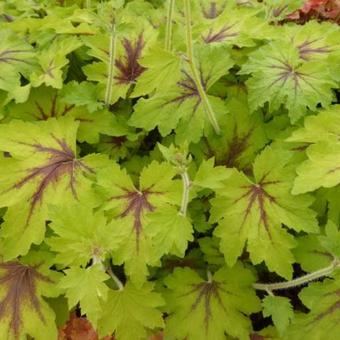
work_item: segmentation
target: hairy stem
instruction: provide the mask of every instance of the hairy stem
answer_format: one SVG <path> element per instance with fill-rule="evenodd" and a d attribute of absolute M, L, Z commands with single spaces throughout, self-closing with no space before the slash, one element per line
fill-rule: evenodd
<path fill-rule="evenodd" d="M 187 208 L 189 200 L 190 184 L 190 180 L 186 168 L 181 174 L 182 181 L 183 185 L 183 189 L 181 205 L 180 212 L 183 216 L 186 216 L 187 212 Z"/>
<path fill-rule="evenodd" d="M 175 0 L 168 0 L 168 5 L 167 20 L 166 25 L 165 44 L 165 48 L 167 51 L 171 51 L 172 45 L 172 32 L 173 34 L 172 27 L 173 26 L 172 24 L 174 11 L 175 5 Z"/>
<path fill-rule="evenodd" d="M 220 134 L 220 128 L 215 116 L 215 115 L 202 83 L 200 77 L 199 73 L 195 64 L 194 58 L 192 37 L 191 22 L 191 13 L 190 0 L 184 0 L 185 11 L 186 29 L 186 33 L 187 55 L 189 64 L 193 78 L 201 100 L 203 104 L 204 108 L 209 120 L 217 134 Z"/>
<path fill-rule="evenodd" d="M 119 290 L 123 290 L 124 289 L 124 285 L 123 284 L 116 275 L 115 275 L 110 267 L 107 268 L 107 273 L 109 274 L 116 284 Z"/>
<path fill-rule="evenodd" d="M 116 40 L 115 23 L 113 23 L 112 26 L 110 38 L 109 54 L 108 75 L 105 94 L 105 105 L 108 106 L 110 105 L 112 96 L 112 88 L 114 77 L 114 72 L 116 52 Z"/>
<path fill-rule="evenodd" d="M 269 292 L 276 290 L 281 290 L 300 286 L 321 278 L 327 276 L 332 273 L 335 269 L 340 267 L 340 261 L 336 258 L 332 263 L 332 264 L 327 267 L 321 269 L 292 280 L 284 282 L 272 283 L 268 284 L 260 283 L 256 283 L 252 286 L 257 290 L 263 290 Z"/>

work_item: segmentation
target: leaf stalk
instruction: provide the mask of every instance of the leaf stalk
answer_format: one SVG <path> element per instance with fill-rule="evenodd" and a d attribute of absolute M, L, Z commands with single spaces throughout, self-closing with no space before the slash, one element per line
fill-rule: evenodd
<path fill-rule="evenodd" d="M 108 267 L 107 269 L 107 273 L 109 274 L 116 284 L 119 290 L 123 290 L 124 289 L 124 285 L 123 284 L 119 279 L 113 272 L 111 268 L 112 267 Z"/>
<path fill-rule="evenodd" d="M 187 209 L 189 201 L 190 185 L 191 187 L 190 179 L 186 169 L 185 170 L 181 172 L 181 176 L 183 185 L 183 189 L 181 205 L 180 212 L 183 216 L 186 216 L 187 212 Z"/>
<path fill-rule="evenodd" d="M 167 20 L 166 24 L 165 43 L 165 48 L 167 51 L 171 51 L 172 47 L 172 43 L 173 23 L 173 17 L 175 5 L 175 0 L 168 0 L 168 5 Z"/>
<path fill-rule="evenodd" d="M 300 286 L 329 275 L 336 269 L 340 267 L 340 263 L 339 259 L 335 259 L 330 265 L 326 267 L 289 281 L 284 282 L 272 283 L 268 284 L 262 283 L 257 283 L 253 284 L 253 289 L 267 291 L 268 293 L 277 290 L 282 290 L 296 287 Z"/>
<path fill-rule="evenodd" d="M 108 108 L 110 106 L 112 95 L 112 88 L 114 75 L 114 71 L 116 55 L 116 29 L 114 21 L 112 24 L 110 39 L 109 54 L 108 75 L 108 77 L 106 85 L 105 96 L 105 104 Z"/>
<path fill-rule="evenodd" d="M 191 24 L 191 11 L 190 0 L 184 0 L 186 27 L 186 33 L 187 55 L 188 61 L 193 78 L 198 92 L 203 104 L 206 113 L 210 122 L 211 123 L 216 134 L 220 134 L 220 128 L 209 100 L 202 83 L 200 77 L 199 73 L 195 64 L 193 49 L 192 33 Z"/>

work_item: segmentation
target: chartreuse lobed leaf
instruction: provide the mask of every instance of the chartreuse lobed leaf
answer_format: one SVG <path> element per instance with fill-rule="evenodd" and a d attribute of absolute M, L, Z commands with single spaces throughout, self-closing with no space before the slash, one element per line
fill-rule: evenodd
<path fill-rule="evenodd" d="M 50 255 L 39 251 L 39 253 L 33 253 L 28 257 L 24 258 L 20 261 L 16 260 L 0 263 L 0 337 L 7 340 L 14 339 L 23 339 L 29 336 L 35 339 L 46 339 L 46 337 L 53 339 L 57 339 L 57 328 L 55 322 L 55 314 L 43 297 L 55 297 L 60 294 L 60 290 L 56 287 L 59 277 L 58 273 L 53 272 L 48 269 L 52 263 Z"/>
<path fill-rule="evenodd" d="M 159 163 L 154 161 L 142 170 L 139 180 L 139 185 L 135 186 L 130 176 L 116 164 L 100 171 L 98 175 L 98 184 L 104 189 L 107 199 L 103 208 L 114 218 L 112 232 L 115 239 L 120 240 L 118 247 L 113 253 L 113 261 L 118 264 L 124 263 L 126 272 L 135 283 L 143 283 L 147 274 L 147 265 L 156 265 L 160 257 L 168 252 L 175 252 L 175 254 L 183 254 L 186 248 L 187 241 L 192 240 L 192 230 L 189 220 L 178 215 L 178 209 L 175 209 L 180 199 L 180 189 L 173 179 L 176 173 L 174 167 L 168 163 Z M 183 229 L 181 235 L 180 240 L 178 232 L 181 225 Z M 171 212 L 171 220 L 164 223 L 165 219 L 169 218 Z"/>
<path fill-rule="evenodd" d="M 167 310 L 169 315 L 166 320 L 165 331 L 165 339 L 214 339 L 218 340 L 226 339 L 226 334 L 239 339 L 249 339 L 249 335 L 251 331 L 251 324 L 246 315 L 259 311 L 260 307 L 259 301 L 250 285 L 254 280 L 253 274 L 239 263 L 232 268 L 223 267 L 206 280 L 200 277 L 194 270 L 187 268 L 176 268 L 171 276 L 165 277 Z"/>
<path fill-rule="evenodd" d="M 91 259 L 95 261 L 104 261 L 106 257 L 111 251 L 117 247 L 119 241 L 113 235 L 114 223 L 108 223 L 102 211 L 93 212 L 89 207 L 80 205 L 79 203 L 73 203 L 65 207 L 49 206 L 49 212 L 52 222 L 49 226 L 52 230 L 54 234 L 46 238 L 46 242 L 56 254 L 55 258 L 55 262 L 61 265 L 68 266 L 74 266 L 78 265 L 85 266 L 89 263 Z M 74 214 L 75 210 L 77 212 L 76 219 Z"/>
<path fill-rule="evenodd" d="M 100 264 L 86 268 L 75 267 L 65 270 L 65 275 L 60 281 L 58 285 L 61 289 L 65 290 L 65 294 L 68 300 L 69 308 L 70 309 L 80 303 L 81 312 L 90 320 L 92 324 L 96 327 L 98 319 L 101 317 L 102 311 L 102 305 L 107 299 L 109 288 L 104 282 L 110 278 L 103 270 Z"/>
<path fill-rule="evenodd" d="M 307 287 L 303 289 L 299 296 L 303 304 L 309 309 L 309 313 L 296 313 L 291 326 L 286 334 L 290 339 L 296 339 L 307 338 L 313 340 L 322 339 L 327 333 L 327 337 L 331 339 L 338 336 L 340 329 L 339 330 L 340 299 L 339 295 L 340 289 L 339 273 L 338 272 L 333 275 L 332 279 L 326 279 L 322 282 L 312 283 Z"/>
<path fill-rule="evenodd" d="M 146 282 L 138 289 L 129 281 L 122 290 L 109 290 L 108 297 L 106 302 L 103 306 L 103 311 L 98 323 L 99 334 L 103 336 L 115 332 L 115 337 L 120 340 L 143 339 L 147 339 L 147 331 L 163 327 L 164 325 L 162 314 L 157 308 L 161 307 L 165 303 L 160 294 L 153 291 L 154 285 L 150 282 Z"/>
<path fill-rule="evenodd" d="M 322 63 L 311 60 L 303 60 L 300 56 L 299 49 L 290 42 L 277 40 L 269 43 L 250 54 L 248 62 L 242 66 L 241 74 L 251 74 L 251 77 L 245 82 L 249 91 L 249 104 L 252 111 L 268 102 L 270 111 L 278 110 L 281 106 L 285 106 L 288 110 L 291 121 L 294 123 L 307 113 L 307 108 L 314 111 L 320 103 L 325 108 L 329 107 L 334 97 L 332 89 L 338 86 L 333 80 L 330 70 L 327 63 Z M 319 77 L 320 73 L 324 76 Z"/>
<path fill-rule="evenodd" d="M 133 90 L 131 88 L 136 82 L 138 78 L 146 69 L 139 63 L 139 59 L 144 55 L 153 44 L 157 35 L 157 31 L 145 20 L 139 17 L 134 17 L 134 21 L 130 23 L 127 17 L 125 22 L 117 23 L 114 29 L 107 29 L 95 35 L 83 38 L 85 45 L 89 47 L 88 54 L 99 60 L 87 65 L 83 68 L 88 80 L 98 82 L 99 98 L 110 104 L 117 102 L 119 98 L 125 98 L 129 96 Z"/>
<path fill-rule="evenodd" d="M 318 231 L 318 225 L 315 212 L 309 208 L 314 199 L 307 195 L 293 196 L 291 192 L 294 176 L 294 167 L 290 162 L 291 154 L 283 149 L 271 147 L 267 147 L 255 160 L 253 170 L 254 176 L 253 180 L 237 170 L 225 182 L 225 188 L 218 190 L 216 198 L 212 200 L 212 221 L 217 221 L 218 225 L 214 234 L 221 239 L 220 249 L 224 253 L 227 264 L 232 266 L 242 253 L 245 246 L 250 255 L 251 262 L 255 265 L 264 261 L 269 269 L 286 278 L 290 278 L 292 274 L 292 265 L 294 258 L 291 251 L 296 245 L 294 238 L 281 224 L 295 230 L 313 233 Z"/>
<path fill-rule="evenodd" d="M 338 136 L 340 131 L 338 127 L 339 105 L 335 105 L 332 109 L 322 111 L 318 115 L 307 117 L 305 121 L 305 127 L 297 130 L 288 139 L 288 141 L 306 143 L 308 147 L 306 148 L 307 160 L 300 165 L 297 169 L 298 176 L 295 180 L 293 192 L 297 194 L 316 190 L 321 187 L 328 188 L 333 187 L 340 183 L 339 166 L 338 158 L 340 153 L 340 144 L 338 140 Z"/>
<path fill-rule="evenodd" d="M 177 79 L 173 79 L 174 82 L 170 88 L 164 88 L 163 91 L 158 91 L 151 97 L 147 99 L 140 99 L 134 107 L 135 110 L 130 120 L 130 125 L 149 131 L 157 127 L 162 136 L 169 135 L 173 129 L 176 133 L 176 141 L 181 142 L 188 141 L 197 142 L 203 134 L 208 134 L 211 130 L 204 106 L 187 61 L 183 59 L 181 65 L 181 76 Z M 202 84 L 205 91 L 208 92 L 212 85 L 222 77 L 232 67 L 233 63 L 226 49 L 213 49 L 208 46 L 204 46 L 197 49 L 197 53 L 196 58 Z M 225 116 L 226 110 L 224 103 L 220 98 L 208 95 L 209 100 L 218 120 Z M 189 128 L 190 134 L 187 133 Z"/>
<path fill-rule="evenodd" d="M 37 87 L 43 84 L 59 89 L 61 89 L 63 85 L 64 75 L 64 68 L 68 63 L 69 61 L 66 57 L 68 54 L 75 50 L 82 45 L 80 41 L 77 37 L 67 37 L 69 38 L 58 39 L 54 40 L 47 50 L 45 49 L 37 53 L 37 58 L 39 65 L 39 69 L 31 74 L 31 82 L 34 87 Z"/>
<path fill-rule="evenodd" d="M 285 297 L 271 295 L 267 295 L 262 302 L 263 308 L 263 315 L 266 317 L 271 316 L 274 324 L 278 330 L 281 335 L 283 335 L 285 331 L 291 322 L 294 317 L 293 307 L 292 306 L 289 299 Z"/>
<path fill-rule="evenodd" d="M 116 127 L 117 122 L 114 116 L 108 111 L 104 109 L 90 113 L 85 106 L 77 106 L 72 103 L 65 103 L 57 91 L 48 87 L 43 86 L 32 90 L 28 99 L 25 103 L 16 105 L 8 105 L 8 118 L 19 119 L 25 121 L 36 121 L 47 120 L 50 118 L 56 118 L 65 116 L 70 117 L 79 122 L 79 127 L 77 133 L 77 140 L 81 142 L 96 143 L 99 141 L 99 135 L 102 134 L 111 135 L 121 131 Z"/>
<path fill-rule="evenodd" d="M 30 85 L 22 85 L 20 80 L 22 75 L 27 79 L 29 79 L 30 73 L 34 71 L 37 65 L 36 58 L 36 54 L 33 47 L 10 30 L 6 29 L 1 29 L 0 38 L 0 89 L 7 92 L 7 96 L 6 103 L 13 99 L 18 103 L 25 101 L 29 95 Z"/>
<path fill-rule="evenodd" d="M 0 167 L 2 175 L 0 205 L 8 208 L 4 217 L 1 232 L 2 253 L 5 259 L 14 259 L 17 255 L 26 253 L 32 243 L 37 244 L 41 243 L 44 237 L 45 229 L 45 222 L 49 217 L 47 204 L 66 206 L 76 200 L 89 207 L 98 205 L 100 201 L 98 196 L 92 189 L 92 184 L 98 167 L 106 166 L 107 159 L 101 155 L 88 155 L 82 158 L 77 157 L 75 147 L 78 123 L 69 118 L 60 118 L 36 123 L 14 120 L 8 124 L 1 124 L 0 129 L 0 149 L 9 153 L 9 156 L 2 156 L 0 160 Z"/>

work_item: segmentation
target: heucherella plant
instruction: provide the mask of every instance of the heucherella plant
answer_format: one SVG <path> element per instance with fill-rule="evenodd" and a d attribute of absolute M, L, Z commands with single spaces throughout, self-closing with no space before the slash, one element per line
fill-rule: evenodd
<path fill-rule="evenodd" d="M 90 0 L 50 1 L 11 0 L 0 2 L 0 339 L 64 339 L 86 337 L 72 322 L 75 317 L 92 324 L 91 337 L 130 340 L 163 338 L 167 340 L 282 339 L 338 339 L 340 332 L 340 81 L 340 28 L 335 22 L 293 20 L 303 2 L 299 0 L 262 1 L 224 0 Z"/>

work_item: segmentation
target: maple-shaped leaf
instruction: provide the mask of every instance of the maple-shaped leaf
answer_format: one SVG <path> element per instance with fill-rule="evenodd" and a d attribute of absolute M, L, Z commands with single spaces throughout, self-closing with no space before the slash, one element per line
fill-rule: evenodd
<path fill-rule="evenodd" d="M 159 90 L 159 84 L 162 84 L 162 89 L 168 88 L 174 84 L 180 77 L 181 58 L 176 54 L 162 49 L 158 47 L 154 47 L 143 57 L 140 59 L 139 63 L 144 68 L 144 72 L 138 77 L 133 96 L 136 97 L 152 93 L 155 89 L 155 91 Z"/>
<path fill-rule="evenodd" d="M 331 55 L 334 55 L 339 49 L 340 45 L 339 41 L 336 37 L 339 30 L 335 25 L 326 22 L 322 23 L 311 21 L 303 25 L 292 27 L 287 27 L 287 32 L 291 38 L 294 44 L 298 49 L 300 58 L 304 60 L 318 60 L 324 62 L 328 62 L 327 58 Z M 331 62 L 329 67 L 332 67 Z"/>
<path fill-rule="evenodd" d="M 333 187 L 340 183 L 340 167 L 339 160 L 340 150 L 339 135 L 340 131 L 338 123 L 339 119 L 340 106 L 335 104 L 330 110 L 325 110 L 314 116 L 310 116 L 305 119 L 305 127 L 293 132 L 292 136 L 287 141 L 307 143 L 306 154 L 307 152 L 307 160 L 300 165 L 297 169 L 298 176 L 295 180 L 293 191 L 294 194 L 302 193 L 312 191 L 322 187 L 328 188 Z"/>
<path fill-rule="evenodd" d="M 230 177 L 232 171 L 222 166 L 214 166 L 214 159 L 212 158 L 202 162 L 199 167 L 192 184 L 193 185 L 203 188 L 208 188 L 213 190 L 224 187 L 223 181 Z"/>
<path fill-rule="evenodd" d="M 45 222 L 48 218 L 47 204 L 66 206 L 74 201 L 79 201 L 88 206 L 94 206 L 99 204 L 99 198 L 91 188 L 97 168 L 106 165 L 107 159 L 101 155 L 88 155 L 83 158 L 78 158 L 75 151 L 78 123 L 69 118 L 50 119 L 46 121 L 35 123 L 14 120 L 8 124 L 0 124 L 0 150 L 9 153 L 9 157 L 4 156 L 0 157 L 0 165 L 2 176 L 0 188 L 0 206 L 8 208 L 4 217 L 5 221 L 2 225 L 1 234 L 1 241 L 3 248 L 3 254 L 6 259 L 11 259 L 20 254 L 25 254 L 32 243 L 38 244 L 43 240 L 45 229 Z"/>
<path fill-rule="evenodd" d="M 313 200 L 309 195 L 292 196 L 291 191 L 295 174 L 294 167 L 290 161 L 290 153 L 280 148 L 268 147 L 255 159 L 253 170 L 254 180 L 235 170 L 233 175 L 226 180 L 224 189 L 217 190 L 218 195 L 212 202 L 212 221 L 219 221 L 214 235 L 222 239 L 220 248 L 224 255 L 228 265 L 233 265 L 242 253 L 245 246 L 250 254 L 250 258 L 253 264 L 265 262 L 269 269 L 286 278 L 290 278 L 292 274 L 292 269 L 291 265 L 295 260 L 290 250 L 296 246 L 295 238 L 283 228 L 282 224 L 297 231 L 318 232 L 318 226 L 315 212 L 309 208 Z"/>
<path fill-rule="evenodd" d="M 225 333 L 238 339 L 249 339 L 249 334 L 251 330 L 251 324 L 247 315 L 256 312 L 260 309 L 260 303 L 251 285 L 255 278 L 250 271 L 246 269 L 238 262 L 233 268 L 222 268 L 206 280 L 200 277 L 194 270 L 187 268 L 176 268 L 171 276 L 166 277 L 165 282 L 168 289 L 165 294 L 169 316 L 166 319 L 165 338 L 174 339 L 200 340 L 211 339 L 221 340 L 226 338 Z"/>
<path fill-rule="evenodd" d="M 30 74 L 36 67 L 35 53 L 33 47 L 11 31 L 3 28 L 2 27 L 0 35 L 0 89 L 7 92 L 7 102 L 14 98 L 16 102 L 23 102 L 26 100 L 29 93 L 30 85 L 21 85 L 21 75 L 28 79 Z"/>
<path fill-rule="evenodd" d="M 267 20 L 271 22 L 274 22 L 282 20 L 286 18 L 286 16 L 290 14 L 300 8 L 303 4 L 303 0 L 264 0 L 261 4 L 257 3 L 257 5 L 261 5 L 263 11 Z"/>
<path fill-rule="evenodd" d="M 226 118 L 225 122 L 221 126 L 222 134 L 212 139 L 205 139 L 195 147 L 194 155 L 198 157 L 215 157 L 217 165 L 223 165 L 230 168 L 235 167 L 240 170 L 249 171 L 250 167 L 256 156 L 259 150 L 263 148 L 267 140 L 264 127 L 260 116 L 256 113 L 250 114 L 246 103 L 247 97 L 243 95 L 239 98 L 231 97 L 226 106 L 230 113 Z"/>
<path fill-rule="evenodd" d="M 254 10 L 246 8 L 239 8 L 229 8 L 217 17 L 213 19 L 209 17 L 204 20 L 199 22 L 195 28 L 195 31 L 199 31 L 202 42 L 216 46 L 231 46 L 235 45 L 240 47 L 247 46 L 253 46 L 255 38 L 259 40 L 266 38 L 271 31 L 271 29 L 267 22 L 256 16 Z"/>
<path fill-rule="evenodd" d="M 69 62 L 67 55 L 78 48 L 82 45 L 79 38 L 70 36 L 72 37 L 65 37 L 61 39 L 57 39 L 53 41 L 49 48 L 43 49 L 37 53 L 37 58 L 39 65 L 39 69 L 31 74 L 30 79 L 33 86 L 37 87 L 43 84 L 59 89 L 61 89 L 63 85 L 64 68 Z"/>
<path fill-rule="evenodd" d="M 130 120 L 131 125 L 149 131 L 157 127 L 163 137 L 170 134 L 172 130 L 176 130 L 176 139 L 180 142 L 185 140 L 190 141 L 197 142 L 204 133 L 207 134 L 211 128 L 204 104 L 187 62 L 183 59 L 181 69 L 181 77 L 169 88 L 157 91 L 151 98 L 145 99 L 140 99 L 134 108 L 135 110 Z M 206 47 L 197 49 L 197 63 L 200 76 L 200 80 L 205 92 L 208 92 L 212 85 L 224 75 L 225 75 L 233 63 L 229 56 L 228 51 L 223 48 L 217 49 Z M 227 112 L 223 102 L 220 98 L 214 96 L 208 95 L 208 99 L 218 120 Z"/>
<path fill-rule="evenodd" d="M 285 331 L 291 322 L 294 317 L 293 309 L 289 299 L 285 297 L 269 295 L 264 298 L 262 302 L 263 310 L 263 315 L 266 317 L 271 316 L 274 324 L 278 330 L 279 334 L 283 335 Z"/>
<path fill-rule="evenodd" d="M 127 274 L 131 277 L 134 282 L 142 283 L 147 273 L 146 265 L 156 264 L 158 259 L 155 253 L 159 253 L 163 248 L 170 250 L 167 244 L 170 241 L 165 238 L 163 242 L 159 242 L 159 237 L 164 234 L 165 230 L 148 230 L 149 219 L 148 215 L 153 213 L 166 214 L 169 203 L 172 203 L 179 199 L 178 195 L 174 199 L 174 190 L 178 190 L 180 195 L 180 188 L 174 189 L 174 184 L 172 179 L 176 173 L 174 169 L 170 164 L 153 162 L 147 167 L 143 169 L 140 175 L 138 188 L 135 186 L 130 176 L 116 164 L 100 171 L 98 175 L 98 184 L 104 188 L 108 198 L 103 208 L 105 210 L 110 210 L 115 219 L 113 223 L 114 225 L 112 232 L 115 239 L 120 241 L 118 249 L 114 251 L 113 261 L 119 264 L 125 263 L 125 267 Z M 157 239 L 157 249 L 154 249 L 151 236 Z M 175 228 L 173 232 L 176 232 L 179 228 Z M 191 238 L 189 231 L 188 238 Z"/>
<path fill-rule="evenodd" d="M 11 105 L 8 107 L 9 117 L 26 121 L 35 121 L 46 120 L 50 118 L 68 116 L 79 122 L 79 128 L 77 132 L 77 140 L 81 142 L 96 143 L 99 141 L 99 134 L 106 134 L 111 135 L 117 133 L 117 123 L 113 114 L 104 109 L 90 113 L 85 106 L 77 106 L 71 103 L 66 103 L 56 90 L 43 86 L 32 90 L 28 100 L 22 104 Z"/>
<path fill-rule="evenodd" d="M 99 98 L 108 103 L 113 104 L 120 98 L 124 98 L 130 95 L 129 90 L 136 82 L 139 76 L 146 70 L 138 61 L 153 43 L 157 34 L 152 26 L 136 19 L 135 23 L 130 25 L 126 24 L 118 25 L 115 31 L 102 33 L 92 36 L 83 38 L 84 44 L 90 48 L 87 54 L 99 60 L 87 65 L 83 69 L 88 79 L 99 83 Z"/>
<path fill-rule="evenodd" d="M 162 313 L 157 309 L 165 303 L 160 294 L 153 291 L 153 284 L 149 282 L 144 283 L 143 287 L 137 288 L 129 281 L 122 290 L 110 290 L 106 302 L 103 306 L 103 311 L 98 323 L 99 334 L 103 336 L 114 333 L 118 340 L 147 339 L 147 330 L 151 330 L 157 328 L 163 328 L 163 322 Z"/>
<path fill-rule="evenodd" d="M 109 287 L 103 282 L 110 278 L 102 269 L 100 264 L 88 268 L 72 267 L 64 271 L 66 275 L 59 282 L 58 286 L 65 291 L 65 294 L 68 300 L 69 308 L 70 310 L 80 302 L 81 313 L 86 315 L 87 317 L 95 327 L 102 312 L 102 303 L 106 301 L 109 289 Z"/>
<path fill-rule="evenodd" d="M 255 110 L 268 102 L 271 113 L 283 106 L 287 107 L 290 118 L 293 123 L 306 114 L 308 108 L 313 111 L 320 104 L 324 107 L 328 107 L 331 103 L 333 99 L 333 95 L 332 88 L 338 87 L 334 81 L 329 68 L 327 64 L 314 61 L 305 61 L 300 58 L 299 51 L 291 42 L 281 41 L 274 41 L 250 54 L 248 62 L 242 67 L 241 74 L 251 74 L 251 77 L 245 82 L 249 91 L 249 103 L 251 110 Z"/>
<path fill-rule="evenodd" d="M 56 252 L 55 258 L 55 262 L 63 266 L 78 265 L 85 266 L 92 259 L 99 261 L 104 261 L 106 256 L 115 248 L 117 243 L 112 235 L 114 226 L 107 222 L 102 212 L 94 212 L 88 207 L 78 203 L 74 203 L 67 206 L 54 207 L 49 207 L 49 215 L 52 221 L 49 227 L 53 230 L 54 234 L 44 240 L 50 246 L 52 251 Z"/>
<path fill-rule="evenodd" d="M 340 331 L 340 326 L 339 322 L 340 314 L 340 280 L 339 273 L 334 273 L 331 279 L 327 279 L 322 282 L 312 283 L 299 294 L 299 297 L 302 302 L 310 311 L 306 313 L 297 313 L 290 328 L 286 334 L 287 338 L 296 339 L 308 338 L 312 340 L 327 339 L 336 339 Z"/>
<path fill-rule="evenodd" d="M 55 314 L 43 297 L 55 297 L 59 291 L 55 288 L 57 276 L 52 273 L 45 264 L 43 258 L 44 254 L 40 252 L 39 257 L 35 257 L 35 261 L 29 263 L 16 261 L 4 262 L 0 262 L 0 289 L 1 293 L 0 304 L 0 338 L 5 340 L 16 339 L 26 339 L 27 336 L 39 340 L 47 339 L 57 339 L 57 330 L 55 322 Z"/>

